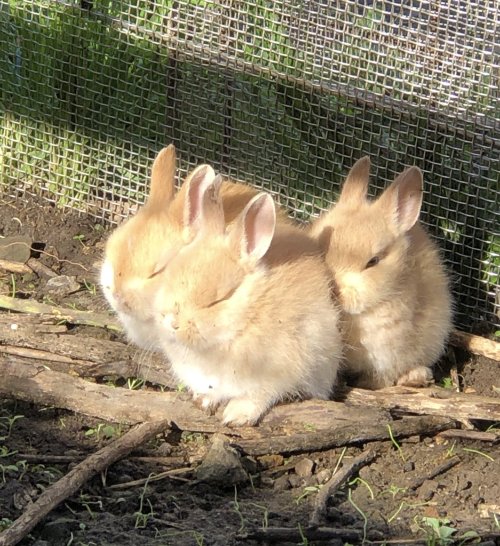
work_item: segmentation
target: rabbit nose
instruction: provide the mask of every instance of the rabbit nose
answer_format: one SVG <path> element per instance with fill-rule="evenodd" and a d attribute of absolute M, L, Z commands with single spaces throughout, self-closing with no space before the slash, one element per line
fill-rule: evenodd
<path fill-rule="evenodd" d="M 170 313 L 164 315 L 163 320 L 164 324 L 168 327 L 173 330 L 178 330 L 179 328 L 179 322 L 177 318 L 174 314 Z"/>

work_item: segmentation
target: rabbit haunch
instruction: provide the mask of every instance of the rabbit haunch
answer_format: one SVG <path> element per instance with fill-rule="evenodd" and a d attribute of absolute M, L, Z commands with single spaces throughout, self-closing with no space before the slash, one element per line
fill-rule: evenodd
<path fill-rule="evenodd" d="M 111 307 L 116 311 L 130 341 L 145 349 L 156 349 L 158 344 L 153 326 L 151 306 L 145 295 L 160 265 L 164 264 L 178 252 L 189 241 L 190 234 L 183 229 L 184 215 L 190 212 L 184 208 L 184 199 L 193 181 L 197 183 L 205 179 L 213 180 L 215 173 L 209 165 L 201 165 L 189 174 L 178 192 L 175 191 L 176 157 L 174 145 L 170 145 L 159 152 L 153 164 L 151 176 L 150 193 L 145 204 L 136 215 L 125 222 L 115 230 L 107 241 L 104 261 L 101 268 L 101 285 L 105 296 Z M 232 222 L 253 196 L 257 194 L 257 190 L 243 184 L 224 181 L 221 190 L 222 200 L 227 223 Z"/>
<path fill-rule="evenodd" d="M 184 246 L 157 277 L 151 288 L 154 294 L 158 338 L 177 378 L 191 390 L 204 407 L 213 408 L 224 402 L 228 402 L 223 415 L 224 423 L 243 424 L 257 422 L 266 410 L 281 399 L 292 396 L 328 398 L 335 382 L 341 353 L 341 341 L 338 326 L 338 311 L 331 299 L 329 274 L 314 241 L 300 229 L 289 225 L 276 223 L 275 207 L 271 197 L 264 193 L 253 197 L 231 227 L 226 227 L 219 182 L 215 180 L 211 185 L 200 184 L 198 190 L 186 193 L 185 206 L 193 210 L 199 207 L 199 214 L 184 215 L 185 229 L 194 233 L 193 242 Z"/>
<path fill-rule="evenodd" d="M 451 328 L 452 312 L 448 280 L 437 248 L 418 222 L 422 199 L 422 173 L 416 166 L 405 170 L 375 201 L 367 198 L 370 162 L 366 156 L 353 166 L 344 184 L 337 204 L 312 225 L 311 232 L 325 252 L 325 260 L 331 271 L 340 303 L 344 311 L 343 334 L 347 370 L 360 375 L 360 385 L 371 388 L 378 388 L 395 384 L 423 386 L 432 378 L 431 367 L 442 353 Z"/>

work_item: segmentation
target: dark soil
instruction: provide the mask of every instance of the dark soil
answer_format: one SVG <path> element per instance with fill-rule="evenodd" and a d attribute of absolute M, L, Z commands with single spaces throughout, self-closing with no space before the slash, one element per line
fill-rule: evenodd
<path fill-rule="evenodd" d="M 299 529 L 306 527 L 318 486 L 328 478 L 340 459 L 347 461 L 368 446 L 305 454 L 284 460 L 278 456 L 249 460 L 253 477 L 252 484 L 236 487 L 210 486 L 195 482 L 192 460 L 196 453 L 205 451 L 210 439 L 207 435 L 182 432 L 156 439 L 134 454 L 160 457 L 175 456 L 176 466 L 186 468 L 176 477 L 124 489 L 110 489 L 110 485 L 147 477 L 170 468 L 158 463 L 124 459 L 90 481 L 74 496 L 55 509 L 21 544 L 42 546 L 53 545 L 225 545 L 258 543 L 241 535 L 263 527 L 285 527 L 297 529 L 297 540 L 280 544 L 313 544 L 300 537 Z M 412 437 L 401 443 L 399 449 L 388 441 L 375 444 L 380 456 L 330 499 L 326 526 L 358 530 L 370 541 L 401 543 L 443 544 L 481 542 L 493 545 L 500 535 L 500 449 L 496 443 Z M 108 424 L 52 407 L 38 407 L 12 400 L 2 400 L 0 406 L 0 529 L 7 527 L 40 492 L 55 482 L 85 456 L 97 450 L 126 428 Z M 20 202 L 2 200 L 0 204 L 0 236 L 27 234 L 39 245 L 33 255 L 59 274 L 75 276 L 81 287 L 77 292 L 61 297 L 46 294 L 44 281 L 35 275 L 15 276 L 0 271 L 0 293 L 81 308 L 103 311 L 107 306 L 95 285 L 106 230 L 91 219 L 31 200 Z M 462 388 L 469 392 L 495 397 L 500 397 L 500 363 L 465 355 L 450 349 L 450 359 L 456 359 Z M 418 480 L 456 454 L 460 463 L 436 477 L 414 487 Z M 313 471 L 300 478 L 293 465 L 305 457 L 314 462 Z M 64 455 L 70 457 L 63 463 L 54 463 L 50 455 Z M 332 539 L 314 544 L 345 544 L 349 541 Z M 111 336 L 98 329 L 86 328 L 84 333 L 95 330 L 95 337 Z M 495 423 L 473 423 L 481 431 Z M 84 329 L 74 328 L 74 335 L 80 335 Z M 445 361 L 439 370 L 446 377 Z"/>

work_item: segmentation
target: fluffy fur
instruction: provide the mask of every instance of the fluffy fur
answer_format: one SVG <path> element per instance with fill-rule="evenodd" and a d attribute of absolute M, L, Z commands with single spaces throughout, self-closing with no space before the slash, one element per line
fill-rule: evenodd
<path fill-rule="evenodd" d="M 202 165 L 195 169 L 186 179 L 179 192 L 175 193 L 176 155 L 174 145 L 162 149 L 155 160 L 152 168 L 150 193 L 146 203 L 136 215 L 117 228 L 107 241 L 104 261 L 101 268 L 101 284 L 104 295 L 112 308 L 116 311 L 130 341 L 143 348 L 149 349 L 157 347 L 150 302 L 145 298 L 145 294 L 156 274 L 191 238 L 190 230 L 184 229 L 184 215 L 191 213 L 184 208 L 185 196 L 193 189 L 213 181 L 215 177 L 213 169 L 207 165 Z M 223 205 L 228 223 L 232 222 L 248 202 L 258 192 L 253 188 L 240 183 L 223 182 L 221 190 Z"/>
<path fill-rule="evenodd" d="M 451 301 L 447 277 L 436 246 L 418 222 L 422 199 L 422 172 L 416 166 L 406 170 L 375 201 L 367 200 L 370 161 L 366 156 L 355 164 L 345 181 L 338 203 L 312 225 L 311 232 L 323 248 L 345 316 L 343 329 L 347 369 L 359 375 L 361 385 L 368 388 L 379 388 L 396 384 L 422 386 L 432 379 L 431 367 L 442 353 L 452 325 Z"/>
<path fill-rule="evenodd" d="M 204 407 L 213 408 L 223 402 L 229 401 L 223 413 L 223 422 L 238 425 L 256 423 L 267 409 L 284 397 L 297 395 L 327 399 L 335 382 L 341 354 L 341 341 L 338 326 L 338 311 L 330 296 L 330 276 L 314 241 L 300 229 L 290 225 L 276 223 L 273 198 L 263 193 L 253 198 L 232 226 L 227 229 L 216 183 L 205 192 L 201 205 L 200 221 L 194 240 L 182 249 L 156 280 L 154 285 L 156 317 L 161 343 L 179 380 L 187 386 Z"/>

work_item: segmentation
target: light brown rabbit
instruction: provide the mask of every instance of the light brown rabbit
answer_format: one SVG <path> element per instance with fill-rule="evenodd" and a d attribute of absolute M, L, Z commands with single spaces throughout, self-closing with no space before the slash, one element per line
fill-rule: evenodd
<path fill-rule="evenodd" d="M 448 280 L 436 246 L 418 222 L 422 200 L 423 176 L 417 166 L 407 169 L 375 200 L 367 200 L 370 163 L 369 157 L 364 157 L 353 166 L 344 184 L 337 204 L 312 224 L 311 233 L 320 243 L 325 253 L 326 262 L 332 272 L 339 299 L 345 313 L 344 336 L 347 369 L 361 376 L 359 385 L 369 388 L 379 388 L 396 384 L 422 387 L 432 379 L 431 367 L 443 352 L 452 324 L 452 308 Z"/>
<path fill-rule="evenodd" d="M 201 165 L 189 174 L 179 192 L 175 193 L 176 154 L 174 145 L 170 145 L 159 152 L 152 166 L 150 193 L 146 203 L 137 213 L 114 231 L 107 241 L 104 261 L 101 268 L 101 285 L 106 298 L 117 314 L 124 327 L 129 340 L 141 347 L 148 349 L 155 348 L 157 344 L 152 326 L 152 317 L 149 303 L 144 297 L 145 292 L 158 270 L 158 263 L 165 264 L 191 237 L 189 230 L 184 229 L 184 214 L 189 216 L 191 212 L 184 207 L 184 197 L 193 181 L 197 184 L 210 182 L 216 177 L 213 169 L 207 165 Z M 257 190 L 244 184 L 228 182 L 223 182 L 221 191 L 227 222 L 233 221 L 252 197 L 257 194 Z M 281 212 L 281 218 L 285 221 L 286 215 Z M 197 219 L 189 218 L 193 223 Z"/>
<path fill-rule="evenodd" d="M 220 403 L 229 401 L 223 413 L 223 422 L 237 425 L 255 424 L 272 405 L 288 396 L 328 398 L 335 381 L 341 354 L 341 340 L 338 328 L 338 310 L 332 302 L 330 291 L 330 276 L 316 244 L 304 231 L 291 225 L 277 224 L 274 202 L 270 195 L 262 193 L 252 198 L 236 221 L 227 228 L 217 178 L 212 185 L 192 189 L 186 196 L 186 208 L 193 211 L 200 206 L 197 226 L 185 215 L 186 227 L 197 231 L 194 240 L 177 254 L 156 278 L 151 290 L 156 295 L 155 303 L 158 337 L 177 377 L 206 408 L 216 408 Z"/>

